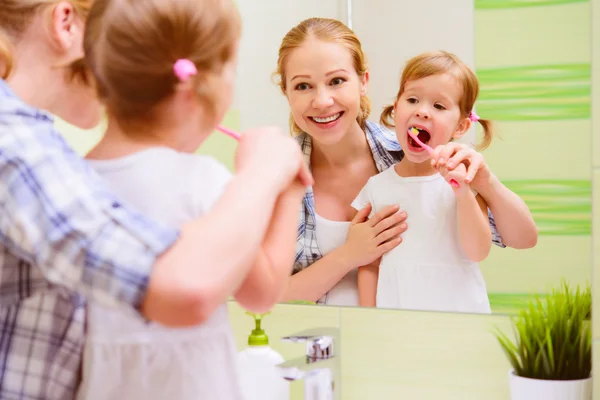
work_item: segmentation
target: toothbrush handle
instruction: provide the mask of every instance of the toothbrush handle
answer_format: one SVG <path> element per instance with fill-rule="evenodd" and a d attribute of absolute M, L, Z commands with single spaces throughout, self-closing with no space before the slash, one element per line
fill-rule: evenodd
<path fill-rule="evenodd" d="M 229 136 L 235 139 L 236 140 L 240 140 L 241 136 L 240 134 L 232 130 L 220 125 L 219 124 L 216 128 L 216 129 Z"/>
<path fill-rule="evenodd" d="M 410 128 L 408 132 L 411 137 L 422 147 L 431 155 L 432 155 L 434 151 L 433 148 L 424 143 L 420 141 L 417 135 L 413 134 L 413 131 L 412 133 Z M 452 179 L 450 181 L 450 185 L 456 188 L 460 187 L 459 183 L 456 180 Z"/>

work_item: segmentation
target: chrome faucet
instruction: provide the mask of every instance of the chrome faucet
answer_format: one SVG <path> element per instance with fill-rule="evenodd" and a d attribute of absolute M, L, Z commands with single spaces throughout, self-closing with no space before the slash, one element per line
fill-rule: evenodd
<path fill-rule="evenodd" d="M 340 358 L 339 349 L 334 348 L 339 345 L 339 328 L 313 328 L 290 336 L 282 337 L 282 341 L 297 343 L 306 343 L 306 355 L 277 365 L 281 370 L 283 378 L 292 381 L 304 379 L 305 400 L 340 400 Z"/>

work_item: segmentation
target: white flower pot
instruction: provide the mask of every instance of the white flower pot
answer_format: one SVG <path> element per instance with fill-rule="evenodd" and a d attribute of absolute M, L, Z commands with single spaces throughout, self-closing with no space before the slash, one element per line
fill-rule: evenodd
<path fill-rule="evenodd" d="M 566 381 L 554 380 L 541 380 L 521 377 L 516 375 L 512 369 L 509 374 L 510 386 L 510 396 L 511 400 L 592 400 L 592 377 L 586 379 Z"/>

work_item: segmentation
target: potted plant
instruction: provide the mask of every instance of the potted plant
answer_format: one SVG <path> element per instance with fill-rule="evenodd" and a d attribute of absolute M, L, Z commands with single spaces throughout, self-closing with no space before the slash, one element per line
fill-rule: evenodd
<path fill-rule="evenodd" d="M 592 339 L 591 324 L 591 290 L 588 284 L 584 291 L 578 287 L 574 290 L 563 280 L 560 287 L 542 298 L 535 295 L 513 320 L 514 341 L 496 327 L 495 334 L 512 367 L 509 375 L 511 400 L 591 400 Z"/>

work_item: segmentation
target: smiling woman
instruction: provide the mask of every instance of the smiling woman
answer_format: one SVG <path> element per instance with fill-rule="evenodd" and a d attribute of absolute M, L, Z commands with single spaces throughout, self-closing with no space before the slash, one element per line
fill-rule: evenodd
<path fill-rule="evenodd" d="M 290 124 L 292 132 L 299 134 L 304 131 L 302 121 L 310 117 L 331 117 L 339 113 L 338 119 L 347 111 L 353 115 L 360 127 L 364 128 L 371 109 L 369 99 L 365 96 L 368 77 L 366 58 L 362 50 L 360 42 L 353 32 L 339 21 L 331 19 L 312 18 L 302 22 L 288 33 L 280 46 L 277 72 L 280 88 L 291 104 L 296 103 L 291 108 Z M 361 96 L 356 97 L 356 92 L 344 92 L 346 101 L 344 105 L 349 110 L 329 110 L 329 104 L 332 100 L 324 90 L 328 88 L 332 90 L 338 89 L 348 82 L 352 88 L 357 89 Z M 307 96 L 292 96 L 297 92 L 310 92 L 311 90 L 316 93 L 325 104 L 319 104 L 318 97 L 316 106 L 322 108 L 309 110 L 311 97 Z M 319 114 L 324 110 L 329 114 Z M 303 51 L 293 51 L 299 48 Z"/>
<path fill-rule="evenodd" d="M 395 203 L 372 213 L 372 205 L 368 204 L 357 212 L 350 204 L 370 178 L 402 160 L 404 153 L 395 135 L 381 125 L 368 120 L 371 109 L 367 93 L 369 78 L 368 67 L 361 43 L 352 30 L 338 20 L 325 18 L 310 18 L 301 22 L 286 34 L 280 46 L 276 74 L 279 86 L 288 101 L 291 110 L 290 127 L 302 148 L 306 161 L 312 169 L 315 184 L 307 191 L 300 214 L 294 272 L 284 300 L 302 299 L 322 304 L 359 306 L 357 268 L 378 263 L 382 255 L 395 248 L 402 242 L 402 233 L 411 228 L 406 224 L 407 214 Z M 518 247 L 527 247 L 535 244 L 535 225 L 524 203 L 498 181 L 489 170 L 481 155 L 465 145 L 457 144 L 445 153 L 437 153 L 434 159 L 451 158 L 458 166 L 462 160 L 470 164 L 468 171 L 472 180 L 471 187 L 485 198 L 490 197 L 495 200 L 488 203 L 492 212 L 498 211 L 500 222 L 507 226 L 508 219 L 523 232 L 532 234 L 517 237 L 507 230 L 506 243 Z M 489 222 L 494 243 L 504 248 L 503 240 L 490 213 Z"/>
<path fill-rule="evenodd" d="M 352 31 L 339 21 L 331 19 L 312 18 L 302 22 L 287 34 L 280 47 L 277 73 L 281 90 L 288 100 L 291 108 L 291 128 L 303 145 L 306 161 L 311 165 L 316 184 L 308 192 L 309 199 L 318 198 L 316 205 L 306 203 L 301 216 L 300 237 L 297 246 L 294 275 L 286 299 L 301 299 L 339 305 L 358 305 L 356 267 L 376 261 L 384 252 L 401 243 L 400 234 L 407 228 L 403 222 L 406 217 L 394 206 L 389 207 L 367 223 L 363 223 L 369 211 L 365 210 L 355 218 L 355 212 L 350 205 L 352 199 L 369 177 L 377 174 L 386 162 L 395 160 L 400 156 L 399 147 L 392 137 L 367 120 L 370 113 L 370 102 L 366 95 L 368 80 L 367 64 L 359 41 Z M 366 140 L 365 131 L 369 132 L 374 147 L 378 148 L 380 161 L 374 160 L 372 151 Z M 323 234 L 313 241 L 315 229 Z M 310 270 L 304 267 L 319 261 Z M 325 249 L 328 255 L 320 260 Z M 375 226 L 377 217 L 382 222 Z"/>
<path fill-rule="evenodd" d="M 302 132 L 312 132 L 326 143 L 337 143 L 347 131 L 354 127 L 360 129 L 357 122 L 358 117 L 368 115 L 368 108 L 362 108 L 360 99 L 365 97 L 368 73 L 361 74 L 353 66 L 353 56 L 346 48 L 334 42 L 325 42 L 315 37 L 310 37 L 295 51 L 290 53 L 287 58 L 286 64 L 290 78 L 286 85 L 285 92 L 291 106 L 293 121 Z"/>

